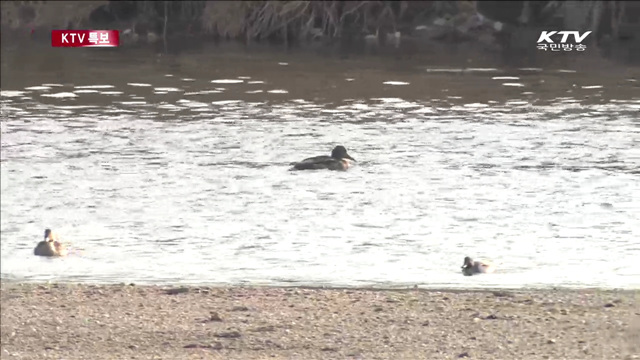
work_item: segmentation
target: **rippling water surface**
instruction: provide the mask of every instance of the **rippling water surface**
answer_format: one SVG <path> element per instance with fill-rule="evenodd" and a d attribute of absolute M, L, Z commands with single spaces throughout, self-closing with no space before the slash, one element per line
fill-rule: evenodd
<path fill-rule="evenodd" d="M 579 69 L 520 69 L 449 67 L 416 64 L 401 66 L 351 61 L 320 65 L 292 58 L 197 56 L 161 59 L 95 51 L 57 54 L 45 59 L 3 55 L 1 185 L 1 270 L 3 279 L 104 282 L 242 284 L 292 284 L 349 286 L 496 287 L 640 287 L 640 94 L 637 78 L 624 72 L 602 77 Z M 328 153 L 337 144 L 345 145 L 358 164 L 347 172 L 288 172 L 290 162 Z M 31 253 L 46 227 L 54 228 L 79 251 L 63 259 L 38 258 Z M 466 255 L 493 260 L 499 268 L 495 274 L 464 278 L 459 270 Z"/>

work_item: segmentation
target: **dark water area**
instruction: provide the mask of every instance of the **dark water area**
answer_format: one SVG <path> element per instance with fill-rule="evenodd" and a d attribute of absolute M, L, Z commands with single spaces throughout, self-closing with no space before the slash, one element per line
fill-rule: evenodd
<path fill-rule="evenodd" d="M 152 49 L 52 49 L 44 45 L 2 44 L 1 90 L 1 274 L 4 279 L 103 282 L 365 286 L 416 285 L 435 288 L 602 287 L 639 288 L 640 270 L 636 265 L 640 252 L 640 88 L 637 69 L 585 57 L 535 67 L 513 67 L 478 57 L 440 54 L 402 59 L 363 56 L 344 59 L 307 53 L 226 51 L 214 46 L 177 54 L 159 54 Z M 328 153 L 337 144 L 345 145 L 357 162 L 348 172 L 290 172 L 290 162 Z M 63 259 L 42 259 L 31 253 L 46 226 L 55 229 L 79 251 Z M 499 269 L 493 275 L 462 277 L 460 267 L 465 255 L 493 260 Z"/>

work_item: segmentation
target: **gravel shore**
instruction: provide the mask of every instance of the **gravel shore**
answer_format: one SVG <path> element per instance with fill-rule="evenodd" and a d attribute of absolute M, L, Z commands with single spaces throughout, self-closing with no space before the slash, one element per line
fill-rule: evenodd
<path fill-rule="evenodd" d="M 404 290 L 216 287 L 173 287 L 128 285 L 24 284 L 3 281 L 1 287 L 1 359 L 332 359 L 640 359 L 640 291 L 558 290 L 493 291 L 464 291 Z"/>

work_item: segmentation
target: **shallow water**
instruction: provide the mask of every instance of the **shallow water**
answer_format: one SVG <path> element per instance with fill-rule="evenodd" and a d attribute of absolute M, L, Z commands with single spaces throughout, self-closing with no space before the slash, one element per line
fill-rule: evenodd
<path fill-rule="evenodd" d="M 627 70 L 604 74 L 580 69 L 518 69 L 387 63 L 373 60 L 331 61 L 300 59 L 293 56 L 226 56 L 206 54 L 156 58 L 145 54 L 87 51 L 30 54 L 2 49 L 1 272 L 3 279 L 102 282 L 365 286 L 478 287 L 640 287 L 640 119 L 640 94 L 637 78 Z M 337 144 L 345 145 L 358 164 L 347 172 L 288 172 L 290 162 L 328 153 Z M 71 256 L 61 259 L 38 258 L 32 252 L 47 226 L 56 230 L 76 248 Z M 459 270 L 466 255 L 493 260 L 499 268 L 495 274 L 464 278 Z"/>

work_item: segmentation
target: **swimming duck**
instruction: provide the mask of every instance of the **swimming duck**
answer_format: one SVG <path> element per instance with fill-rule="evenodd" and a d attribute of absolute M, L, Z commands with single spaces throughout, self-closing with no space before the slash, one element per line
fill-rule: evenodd
<path fill-rule="evenodd" d="M 347 150 L 344 146 L 338 145 L 332 151 L 331 156 L 319 156 L 308 158 L 296 163 L 292 163 L 293 167 L 291 170 L 315 170 L 320 169 L 337 170 L 346 171 L 351 165 L 349 160 L 354 161 L 356 160 L 347 154 Z"/>
<path fill-rule="evenodd" d="M 467 256 L 464 260 L 464 263 L 462 267 L 462 271 L 465 276 L 471 276 L 475 274 L 486 273 L 492 273 L 495 269 L 494 265 L 489 262 L 479 261 L 473 261 L 473 259 Z"/>
<path fill-rule="evenodd" d="M 58 241 L 57 235 L 53 233 L 50 229 L 46 229 L 44 235 L 44 240 L 38 243 L 34 250 L 34 255 L 39 256 L 46 256 L 50 257 L 57 256 L 65 256 L 68 254 L 68 250 L 66 248 L 62 243 Z"/>

